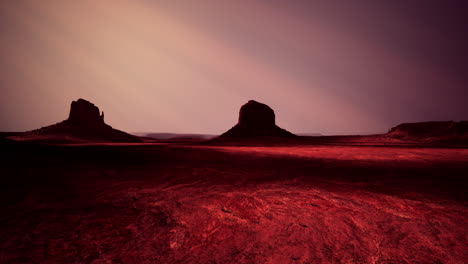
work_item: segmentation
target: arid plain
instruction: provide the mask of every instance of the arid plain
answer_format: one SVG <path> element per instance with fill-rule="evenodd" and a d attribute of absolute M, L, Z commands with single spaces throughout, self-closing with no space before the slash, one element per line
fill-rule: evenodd
<path fill-rule="evenodd" d="M 468 150 L 455 148 L 362 147 L 354 146 L 303 146 L 257 147 L 209 146 L 177 143 L 144 144 L 99 144 L 67 146 L 2 145 L 2 188 L 1 263 L 466 263 L 466 248 L 466 172 L 468 168 Z"/>

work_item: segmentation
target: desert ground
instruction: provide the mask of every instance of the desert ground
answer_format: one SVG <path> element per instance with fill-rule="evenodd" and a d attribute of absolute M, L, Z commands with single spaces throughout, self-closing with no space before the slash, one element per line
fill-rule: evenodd
<path fill-rule="evenodd" d="M 468 263 L 466 174 L 468 170 L 468 148 L 303 145 L 257 146 L 232 146 L 164 142 L 166 143 L 99 144 L 65 145 L 3 144 L 1 148 L 1 188 L 0 263 L 123 263 L 127 264 L 162 263 L 440 263 Z"/>

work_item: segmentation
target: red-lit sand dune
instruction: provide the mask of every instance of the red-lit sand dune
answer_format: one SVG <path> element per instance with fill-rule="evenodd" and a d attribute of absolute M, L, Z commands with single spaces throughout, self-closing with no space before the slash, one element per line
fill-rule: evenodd
<path fill-rule="evenodd" d="M 300 147 L 222 147 L 171 145 L 91 145 L 87 146 L 26 146 L 10 149 L 8 156 L 2 156 L 4 175 L 12 176 L 3 187 L 0 263 L 308 263 L 468 263 L 466 191 L 468 150 L 462 149 L 312 146 Z"/>

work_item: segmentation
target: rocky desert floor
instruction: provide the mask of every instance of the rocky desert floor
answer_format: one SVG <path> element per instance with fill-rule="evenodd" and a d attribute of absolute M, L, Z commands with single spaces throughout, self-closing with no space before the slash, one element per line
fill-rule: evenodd
<path fill-rule="evenodd" d="M 1 147 L 0 263 L 122 263 L 129 264 L 162 263 L 423 263 L 468 263 L 467 227 L 468 217 L 467 201 L 468 149 L 368 146 L 288 146 L 266 147 L 212 146 L 181 144 L 96 144 L 68 146 L 52 146 L 21 144 L 10 144 Z"/>

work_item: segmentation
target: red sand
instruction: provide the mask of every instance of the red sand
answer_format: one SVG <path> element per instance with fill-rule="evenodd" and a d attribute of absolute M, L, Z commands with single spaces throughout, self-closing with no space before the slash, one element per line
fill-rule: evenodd
<path fill-rule="evenodd" d="M 467 171 L 468 149 L 456 149 L 357 147 L 217 147 L 183 146 L 115 146 L 97 146 L 55 147 L 39 156 L 32 151 L 22 160 L 28 164 L 34 157 L 40 160 L 17 174 L 54 175 L 47 185 L 34 186 L 16 201 L 3 207 L 8 214 L 2 217 L 0 263 L 278 263 L 468 263 L 466 199 L 451 199 L 450 191 L 459 192 L 465 176 L 459 174 Z M 448 182 L 451 177 L 457 178 L 453 183 Z M 449 185 L 443 185 L 445 176 Z M 445 192 L 437 193 L 438 187 Z"/>
<path fill-rule="evenodd" d="M 343 146 L 295 146 L 273 147 L 257 147 L 218 146 L 214 147 L 201 147 L 204 148 L 210 148 L 216 150 L 229 152 L 250 154 L 263 156 L 274 155 L 283 155 L 300 157 L 318 159 L 345 160 L 370 161 L 398 161 L 421 162 L 445 161 L 450 162 L 468 162 L 468 149 L 451 149 L 447 148 L 431 149 L 419 148 L 397 147 L 365 147 Z"/>

